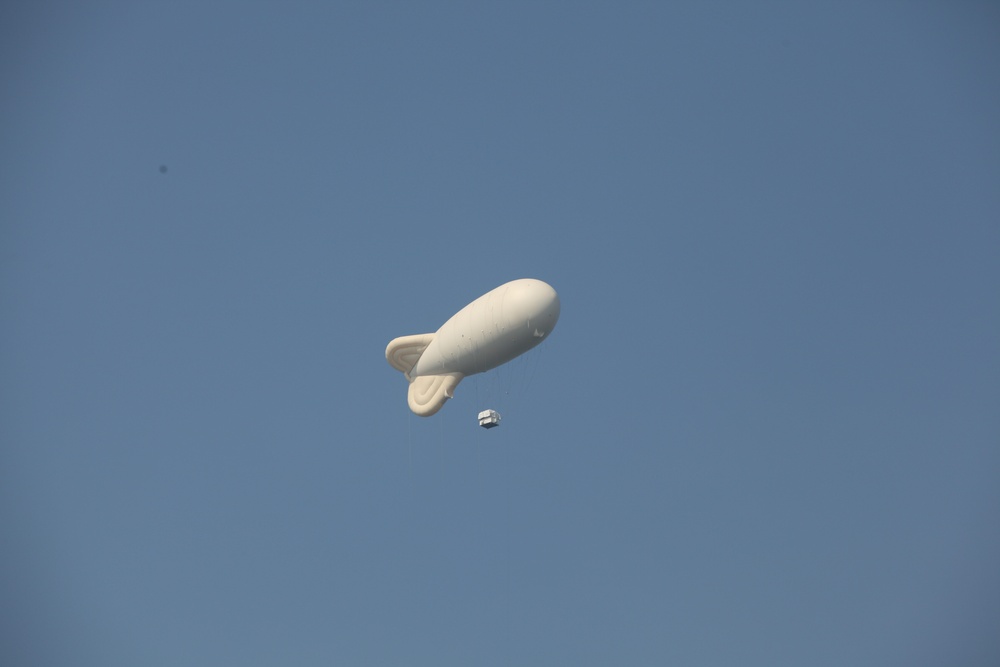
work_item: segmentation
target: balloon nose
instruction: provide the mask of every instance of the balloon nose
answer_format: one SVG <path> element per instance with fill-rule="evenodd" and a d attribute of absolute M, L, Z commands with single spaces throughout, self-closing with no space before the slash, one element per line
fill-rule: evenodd
<path fill-rule="evenodd" d="M 522 279 L 512 283 L 505 299 L 504 308 L 516 313 L 518 318 L 538 323 L 546 333 L 552 329 L 558 319 L 560 311 L 560 303 L 556 291 L 549 285 L 543 281 L 532 279 Z"/>

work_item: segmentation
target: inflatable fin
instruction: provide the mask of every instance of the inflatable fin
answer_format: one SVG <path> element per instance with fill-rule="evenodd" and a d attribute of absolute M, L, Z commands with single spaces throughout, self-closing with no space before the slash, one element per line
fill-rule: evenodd
<path fill-rule="evenodd" d="M 428 417 L 436 413 L 453 394 L 454 389 L 464 377 L 461 373 L 446 373 L 448 374 L 419 376 L 412 379 L 408 391 L 408 403 L 412 412 L 423 417 Z"/>
<path fill-rule="evenodd" d="M 412 369 L 426 348 L 434 340 L 434 334 L 419 334 L 400 337 L 393 340 L 388 344 L 385 353 L 387 360 L 391 366 L 407 375 Z"/>

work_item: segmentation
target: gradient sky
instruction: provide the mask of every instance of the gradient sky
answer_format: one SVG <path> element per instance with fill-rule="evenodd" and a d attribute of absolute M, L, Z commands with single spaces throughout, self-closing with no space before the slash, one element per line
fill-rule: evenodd
<path fill-rule="evenodd" d="M 1000 658 L 1000 12 L 991 2 L 473 3 L 29 2 L 0 7 L 0 664 L 16 666 L 537 665 L 995 666 Z M 439 415 L 424 420 L 408 413 L 405 380 L 384 361 L 385 344 L 398 335 L 432 332 L 466 303 L 509 279 L 545 279 L 561 293 L 562 319 L 546 343 L 508 368 L 465 381 Z M 505 416 L 500 429 L 479 429 L 475 413 L 492 406 Z"/>

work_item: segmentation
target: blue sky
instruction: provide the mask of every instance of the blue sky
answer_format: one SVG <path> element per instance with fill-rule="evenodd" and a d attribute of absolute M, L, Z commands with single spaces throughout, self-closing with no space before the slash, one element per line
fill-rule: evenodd
<path fill-rule="evenodd" d="M 504 664 L 995 665 L 1000 657 L 1000 49 L 1000 11 L 990 3 L 36 3 L 0 8 L 0 663 L 12 665 L 500 665 Z M 503 282 L 524 276 L 543 279 L 559 290 L 563 314 L 552 336 L 526 359 L 460 386 L 455 399 L 429 420 L 407 412 L 404 380 L 384 360 L 385 343 L 398 335 L 431 332 L 465 304 Z M 505 414 L 500 429 L 480 430 L 474 416 L 488 406 Z"/>

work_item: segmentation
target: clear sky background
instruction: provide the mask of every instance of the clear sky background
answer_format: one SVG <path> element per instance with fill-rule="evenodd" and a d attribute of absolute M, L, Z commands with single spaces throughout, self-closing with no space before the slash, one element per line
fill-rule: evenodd
<path fill-rule="evenodd" d="M 1000 665 L 1000 10 L 994 2 L 475 3 L 19 2 L 0 8 L 0 663 L 13 666 L 424 665 Z M 509 368 L 465 381 L 439 415 L 424 420 L 408 413 L 405 380 L 384 361 L 385 344 L 398 335 L 431 332 L 473 298 L 521 276 L 547 280 L 561 295 L 563 317 L 547 342 Z M 505 415 L 500 429 L 479 429 L 475 413 L 492 406 Z"/>

